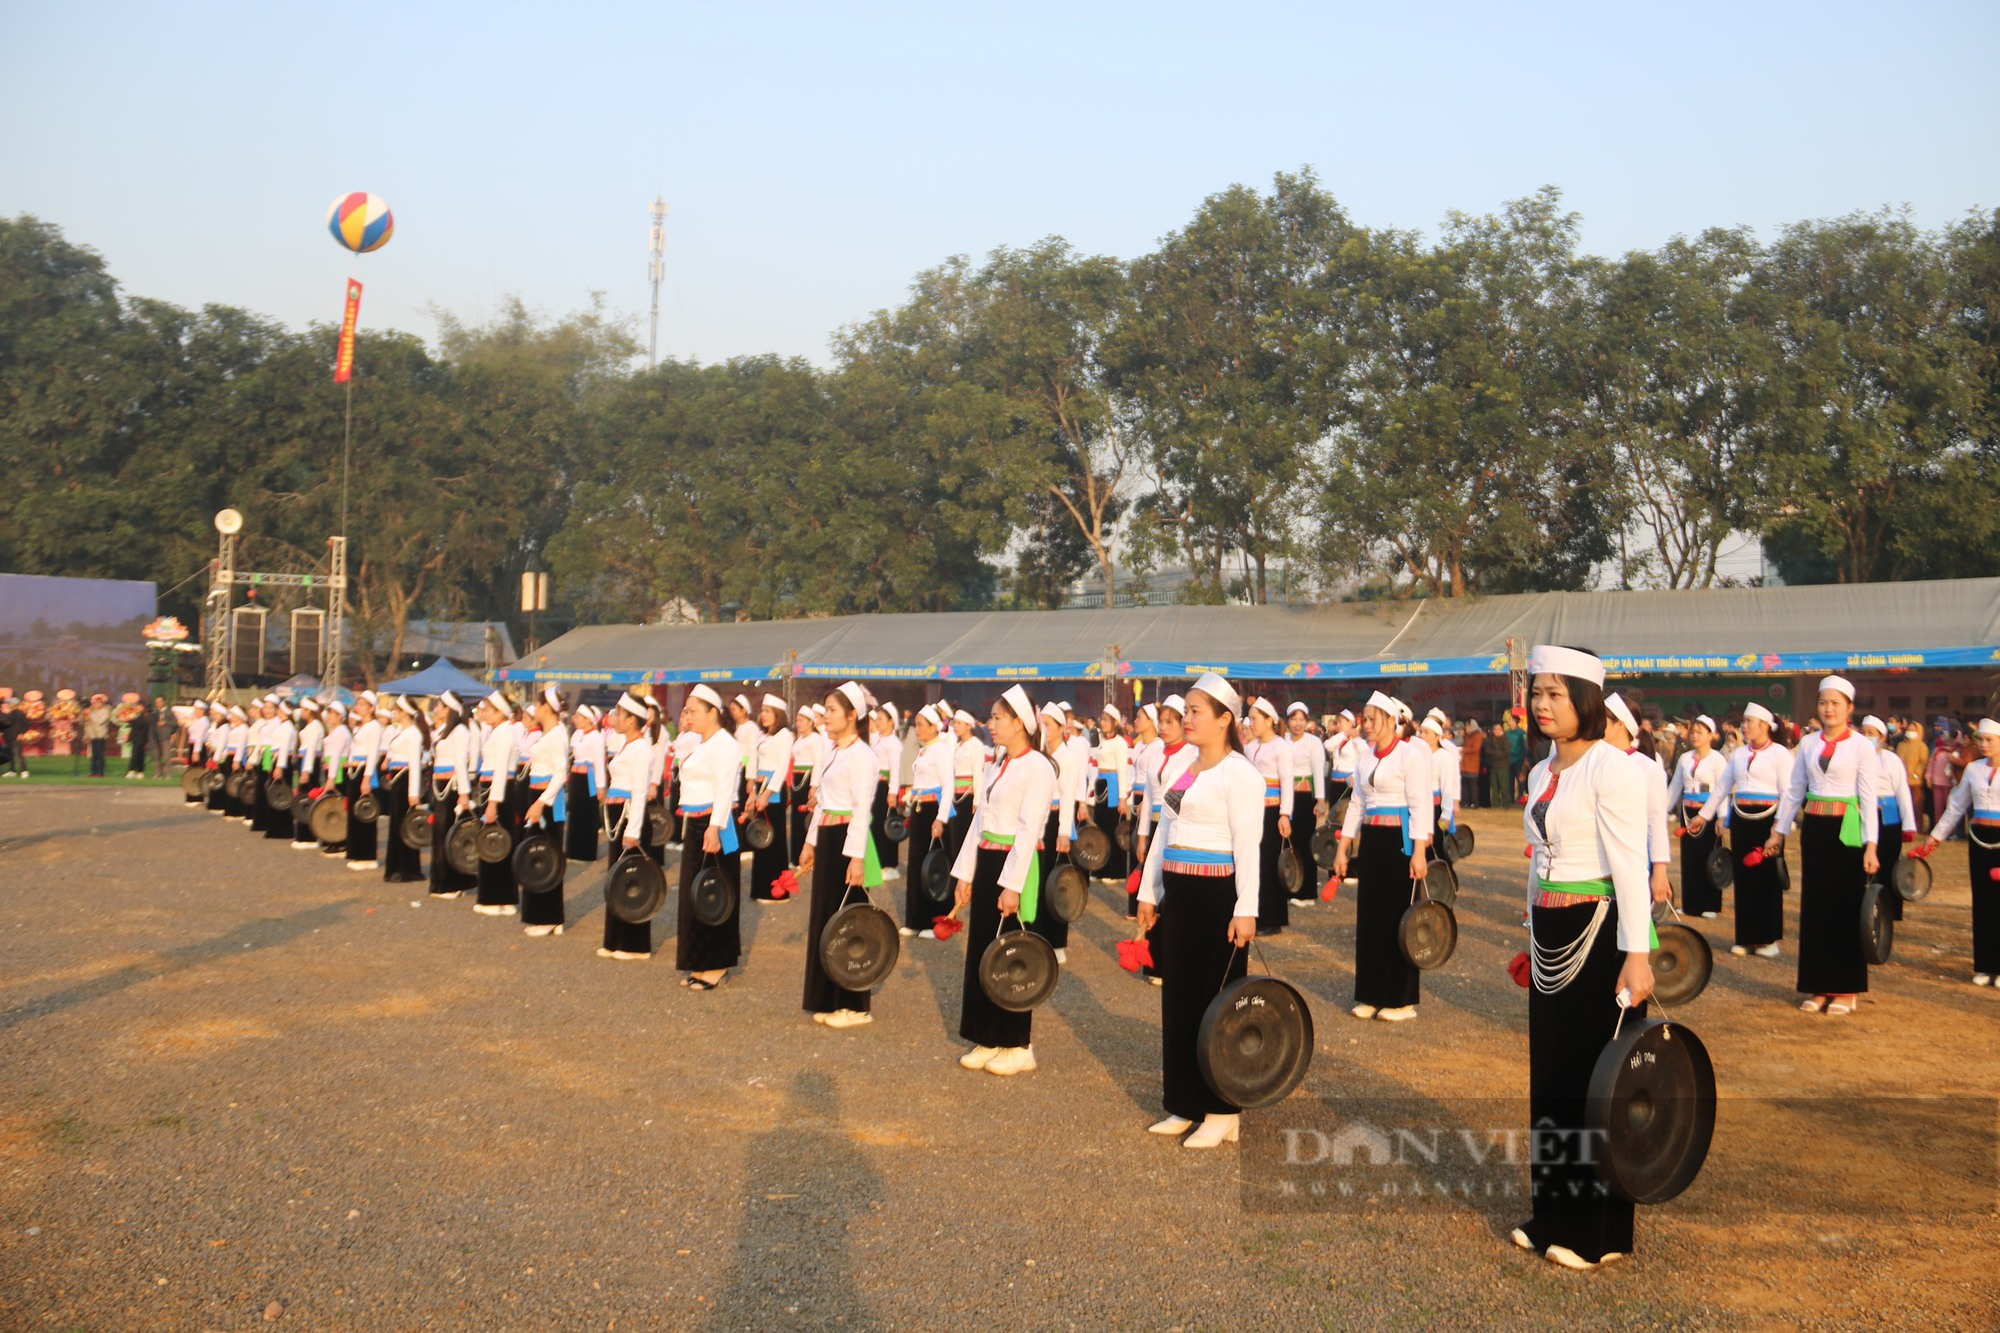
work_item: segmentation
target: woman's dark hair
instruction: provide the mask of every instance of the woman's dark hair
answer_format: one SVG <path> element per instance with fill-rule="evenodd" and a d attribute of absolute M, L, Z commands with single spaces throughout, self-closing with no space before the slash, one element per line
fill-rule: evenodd
<path fill-rule="evenodd" d="M 413 715 L 412 720 L 414 725 L 423 739 L 424 746 L 427 750 L 432 747 L 432 738 L 429 722 L 420 708 Z"/>
<path fill-rule="evenodd" d="M 855 706 L 845 693 L 837 689 L 828 693 L 826 700 L 827 706 L 836 707 L 851 719 L 856 718 L 858 714 Z"/>

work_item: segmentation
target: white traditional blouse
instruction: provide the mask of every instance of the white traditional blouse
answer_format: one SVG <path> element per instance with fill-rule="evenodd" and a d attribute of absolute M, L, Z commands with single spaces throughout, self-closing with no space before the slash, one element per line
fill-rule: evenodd
<path fill-rule="evenodd" d="M 807 846 L 814 847 L 824 820 L 830 815 L 848 819 L 841 853 L 850 859 L 866 857 L 869 836 L 870 814 L 880 777 L 879 756 L 873 747 L 857 738 L 834 748 L 831 755 L 819 767 L 817 788 L 818 798 L 807 828 Z"/>
<path fill-rule="evenodd" d="M 1361 753 L 1369 747 L 1357 736 L 1336 734 L 1325 741 L 1331 779 L 1351 782 Z"/>
<path fill-rule="evenodd" d="M 1645 786 L 1647 809 L 1647 844 L 1649 861 L 1654 864 L 1666 864 L 1672 860 L 1672 843 L 1668 821 L 1671 804 L 1666 777 L 1661 765 L 1655 758 L 1633 748 L 1627 755 L 1639 767 Z"/>
<path fill-rule="evenodd" d="M 1141 809 L 1137 832 L 1139 837 L 1148 837 L 1163 818 L 1165 793 L 1192 763 L 1199 753 L 1195 747 L 1184 741 L 1170 753 L 1164 742 L 1160 742 L 1152 756 L 1147 778 L 1149 794 Z"/>
<path fill-rule="evenodd" d="M 1951 793 L 1944 816 L 1933 827 L 1929 836 L 1942 841 L 1950 837 L 1969 814 L 1973 821 L 1984 824 L 2000 821 L 2000 771 L 1996 771 L 1992 761 L 1982 758 L 1968 765 L 1960 781 Z M 1990 844 L 1997 839 L 1993 829 L 1972 830 L 1982 843 Z"/>
<path fill-rule="evenodd" d="M 1713 749 L 1704 757 L 1691 749 L 1678 758 L 1668 790 L 1669 810 L 1681 806 L 1689 819 L 1696 818 L 1710 796 L 1724 779 L 1730 762 L 1718 751 Z"/>
<path fill-rule="evenodd" d="M 1448 743 L 1440 742 L 1431 752 L 1431 764 L 1434 804 L 1436 808 L 1435 818 L 1445 828 L 1454 827 L 1458 791 L 1457 770 L 1454 756 Z M 1426 748 L 1430 748 L 1428 741 L 1422 741 Z"/>
<path fill-rule="evenodd" d="M 1293 748 L 1288 738 L 1276 737 L 1269 741 L 1253 740 L 1246 745 L 1244 754 L 1263 778 L 1265 785 L 1264 799 L 1267 805 L 1274 802 L 1283 817 L 1290 817 L 1294 811 L 1293 770 Z"/>
<path fill-rule="evenodd" d="M 300 729 L 298 738 L 299 772 L 305 774 L 312 772 L 319 758 L 325 742 L 325 727 L 316 717 Z"/>
<path fill-rule="evenodd" d="M 714 820 L 726 819 L 736 802 L 737 784 L 743 772 L 743 760 L 736 737 L 723 727 L 699 741 L 692 754 L 679 767 L 679 814 L 692 816 L 707 814 Z"/>
<path fill-rule="evenodd" d="M 1851 798 L 1858 801 L 1863 844 L 1879 842 L 1879 796 L 1881 772 L 1874 742 L 1850 727 L 1836 744 L 1828 746 L 1823 732 L 1806 736 L 1796 753 L 1790 782 L 1784 792 L 1774 829 L 1781 834 L 1790 835 L 1804 806 L 1814 800 Z"/>
<path fill-rule="evenodd" d="M 405 783 L 405 791 L 413 802 L 419 797 L 416 784 L 420 783 L 424 753 L 424 736 L 416 726 L 406 726 L 397 729 L 384 745 L 382 758 L 390 780 Z"/>
<path fill-rule="evenodd" d="M 1107 782 L 1106 802 L 1115 808 L 1121 806 L 1130 795 L 1135 781 L 1135 776 L 1131 745 L 1124 736 L 1111 736 L 1101 740 L 1093 756 L 1098 776 Z"/>
<path fill-rule="evenodd" d="M 1731 754 L 1723 777 L 1701 812 L 1701 819 L 1710 820 L 1737 802 L 1755 809 L 1768 804 L 1775 809 L 1791 782 L 1794 759 L 1792 751 L 1774 741 L 1760 747 L 1744 744 Z"/>
<path fill-rule="evenodd" d="M 904 750 L 904 742 L 894 731 L 872 738 L 868 743 L 878 762 L 878 777 L 884 781 L 893 789 L 900 781 Z"/>
<path fill-rule="evenodd" d="M 1232 915 L 1256 917 L 1259 909 L 1260 855 L 1264 828 L 1266 777 L 1244 755 L 1232 752 L 1212 768 L 1190 775 L 1197 750 L 1188 745 L 1181 751 L 1191 757 L 1164 789 L 1160 828 L 1150 843 L 1140 885 L 1140 900 L 1157 906 L 1162 900 L 1163 868 L 1173 850 L 1212 855 L 1225 854 L 1233 859 L 1236 897 Z M 1178 812 L 1165 796 L 1178 790 Z"/>
<path fill-rule="evenodd" d="M 606 784 L 604 734 L 595 728 L 585 728 L 574 733 L 571 739 L 570 769 L 572 773 L 581 773 L 587 778 L 587 788 L 591 795 L 596 796 L 602 793 Z"/>
<path fill-rule="evenodd" d="M 981 840 L 991 838 L 1001 842 L 1012 838 L 999 877 L 999 888 L 1018 892 L 1025 887 L 1030 867 L 1035 864 L 1051 801 L 1056 799 L 1058 772 L 1047 756 L 1031 748 L 1002 762 L 985 792 L 952 868 L 954 880 L 971 882 L 975 877 Z"/>
<path fill-rule="evenodd" d="M 793 731 L 782 727 L 772 733 L 760 737 L 755 756 L 755 777 L 766 786 L 765 805 L 776 805 L 782 802 L 793 761 Z"/>
<path fill-rule="evenodd" d="M 433 763 L 433 781 L 450 790 L 456 790 L 462 797 L 469 798 L 472 791 L 472 767 L 470 763 L 472 734 L 468 726 L 460 721 L 437 740 Z"/>
<path fill-rule="evenodd" d="M 504 800 L 508 783 L 512 777 L 517 763 L 515 733 L 511 723 L 494 727 L 484 736 L 480 750 L 477 776 L 489 783 L 488 803 Z"/>
<path fill-rule="evenodd" d="M 1296 792 L 1309 792 L 1315 803 L 1326 799 L 1327 752 L 1319 737 L 1308 732 L 1291 740 L 1293 777 L 1292 785 Z"/>
<path fill-rule="evenodd" d="M 1399 738 L 1386 754 L 1378 755 L 1372 746 L 1362 745 L 1357 756 L 1353 792 L 1343 824 L 1342 837 L 1351 840 L 1358 838 L 1364 817 L 1406 812 L 1406 832 L 1410 843 L 1425 843 L 1434 832 L 1434 785 L 1431 775 L 1431 753 L 1427 745 L 1410 738 Z"/>
<path fill-rule="evenodd" d="M 1916 823 L 1907 767 L 1893 751 L 1878 746 L 1877 755 L 1880 772 L 1880 781 L 1878 785 L 1879 823 L 1896 823 L 1904 831 L 1915 831 Z"/>
<path fill-rule="evenodd" d="M 1058 744 L 1052 759 L 1056 779 L 1055 788 L 1051 794 L 1052 808 L 1059 813 L 1059 837 L 1074 839 L 1077 831 L 1076 821 L 1078 804 L 1088 798 L 1088 771 L 1090 756 L 1088 744 L 1079 737 L 1071 737 Z"/>
<path fill-rule="evenodd" d="M 920 747 L 913 765 L 912 787 L 918 801 L 933 800 L 937 802 L 936 820 L 948 822 L 952 815 L 955 756 L 955 742 L 949 734 L 940 734 L 928 744 Z"/>
<path fill-rule="evenodd" d="M 1616 905 L 1618 946 L 1625 952 L 1650 951 L 1652 931 L 1646 779 L 1635 758 L 1600 740 L 1559 776 L 1551 772 L 1552 757 L 1543 759 L 1530 771 L 1524 824 L 1531 857 L 1527 880 L 1530 911 L 1541 882 L 1553 885 L 1610 880 Z M 1555 789 L 1544 812 L 1538 807 L 1553 784 Z"/>
<path fill-rule="evenodd" d="M 336 725 L 327 732 L 324 745 L 324 781 L 330 784 L 341 781 L 346 760 L 351 752 L 352 733 L 347 724 L 343 722 Z"/>
<path fill-rule="evenodd" d="M 956 742 L 954 752 L 954 784 L 956 791 L 971 793 L 975 810 L 983 803 L 985 783 L 984 777 L 988 759 L 987 747 L 974 736 Z"/>
<path fill-rule="evenodd" d="M 647 733 L 643 730 L 623 744 L 609 762 L 605 802 L 625 804 L 620 836 L 638 838 L 645 824 L 653 745 Z"/>
<path fill-rule="evenodd" d="M 372 717 L 353 730 L 346 765 L 351 770 L 359 767 L 363 772 L 363 790 L 372 788 L 379 758 L 384 726 L 380 719 Z"/>
<path fill-rule="evenodd" d="M 559 723 L 540 734 L 527 752 L 529 786 L 538 793 L 553 784 L 560 786 L 565 782 L 570 765 L 570 742 L 567 726 Z"/>

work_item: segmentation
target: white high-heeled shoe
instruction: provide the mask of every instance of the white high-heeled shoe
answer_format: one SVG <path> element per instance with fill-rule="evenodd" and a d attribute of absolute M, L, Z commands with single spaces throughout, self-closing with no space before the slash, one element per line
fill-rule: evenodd
<path fill-rule="evenodd" d="M 1164 1119 L 1150 1126 L 1148 1132 L 1152 1134 L 1178 1136 L 1194 1125 L 1190 1119 L 1170 1114 Z"/>
<path fill-rule="evenodd" d="M 1182 1141 L 1184 1147 L 1194 1149 L 1205 1149 L 1217 1147 L 1223 1142 L 1237 1142 L 1239 1137 L 1240 1116 L 1235 1114 L 1206 1116 L 1199 1127 Z"/>

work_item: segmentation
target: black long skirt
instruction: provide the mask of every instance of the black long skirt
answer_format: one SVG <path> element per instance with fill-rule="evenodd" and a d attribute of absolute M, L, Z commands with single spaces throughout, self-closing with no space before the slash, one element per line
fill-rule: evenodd
<path fill-rule="evenodd" d="M 401 834 L 401 822 L 410 805 L 408 797 L 410 778 L 393 775 L 384 784 L 382 795 L 387 824 L 386 847 L 383 857 L 383 881 L 390 883 L 418 882 L 424 879 L 421 852 L 405 844 Z"/>
<path fill-rule="evenodd" d="M 1899 809 L 1897 819 L 1891 820 L 1884 819 L 1879 826 L 1878 856 L 1879 870 L 1874 879 L 1886 886 L 1891 884 L 1891 875 L 1893 868 L 1902 855 L 1902 828 Z M 1901 895 L 1891 889 L 1885 896 L 1891 919 L 1902 921 L 1904 904 Z"/>
<path fill-rule="evenodd" d="M 947 826 L 947 845 L 949 858 L 955 864 L 971 824 L 974 807 L 973 793 L 969 789 L 955 794 L 952 809 L 952 817 Z"/>
<path fill-rule="evenodd" d="M 461 893 L 477 888 L 477 875 L 460 872 L 452 866 L 446 852 L 447 840 L 452 828 L 462 819 L 477 818 L 470 812 L 461 815 L 456 808 L 458 794 L 454 788 L 446 792 L 444 798 L 433 801 L 432 854 L 430 873 L 430 893 L 435 894 Z"/>
<path fill-rule="evenodd" d="M 999 907 L 1000 879 L 1008 851 L 982 847 L 977 853 L 967 927 L 959 1035 L 976 1046 L 1007 1049 L 1032 1045 L 1032 1011 L 1014 1013 L 995 1005 L 980 985 L 980 966 L 985 950 L 1003 929 Z M 1007 929 L 1018 929 L 1017 919 L 1007 918 Z M 1044 910 L 1040 916 L 1051 916 Z"/>
<path fill-rule="evenodd" d="M 1108 799 L 1100 799 L 1092 808 L 1092 823 L 1105 833 L 1110 842 L 1110 853 L 1105 865 L 1094 874 L 1096 878 L 1115 880 L 1122 885 L 1131 871 L 1128 851 L 1118 846 L 1116 833 L 1120 817 L 1119 808 L 1111 804 Z"/>
<path fill-rule="evenodd" d="M 1320 882 L 1312 846 L 1313 835 L 1316 830 L 1316 802 L 1309 791 L 1295 792 L 1292 837 L 1285 842 L 1297 856 L 1301 870 L 1301 880 L 1298 890 L 1290 895 L 1292 901 L 1311 901 L 1316 895 Z"/>
<path fill-rule="evenodd" d="M 809 773 L 795 773 L 793 784 L 789 786 L 787 794 L 788 868 L 796 868 L 806 845 L 806 838 L 811 812 L 806 803 L 810 795 Z"/>
<path fill-rule="evenodd" d="M 1863 848 L 1847 846 L 1840 841 L 1841 817 L 1805 814 L 1800 823 L 1801 854 L 1799 948 L 1796 989 L 1805 994 L 1857 994 L 1868 990 L 1868 970 L 1860 927 L 1860 910 L 1866 879 L 1862 866 Z"/>
<path fill-rule="evenodd" d="M 224 795 L 223 788 L 219 787 L 212 791 L 205 792 L 203 802 L 207 810 L 226 814 L 228 807 L 228 798 Z M 218 762 L 215 770 L 226 777 L 230 770 L 228 762 L 224 760 Z"/>
<path fill-rule="evenodd" d="M 1753 850 L 1763 847 L 1770 835 L 1774 814 L 1752 819 L 1732 812 L 1730 826 L 1730 836 L 1735 902 L 1736 945 L 1750 950 L 1784 939 L 1783 894 L 1774 860 L 1767 859 L 1757 867 L 1746 866 L 1745 859 Z"/>
<path fill-rule="evenodd" d="M 572 773 L 568 782 L 564 852 L 567 860 L 579 863 L 595 862 L 599 855 L 600 812 L 598 799 L 590 793 L 588 775 Z"/>
<path fill-rule="evenodd" d="M 347 858 L 350 864 L 370 862 L 379 860 L 378 826 L 376 821 L 362 821 L 354 815 L 353 805 L 362 793 L 363 773 L 358 771 L 348 779 L 348 831 L 346 844 Z"/>
<path fill-rule="evenodd" d="M 270 811 L 265 799 L 265 788 L 268 774 L 261 768 L 253 764 L 249 768 L 250 777 L 246 785 L 246 797 L 239 817 L 246 819 L 253 832 L 262 833 L 268 826 Z"/>
<path fill-rule="evenodd" d="M 291 774 L 282 775 L 266 774 L 265 782 L 262 832 L 267 840 L 292 841 L 294 834 L 294 821 L 291 808 L 281 811 L 271 808 L 268 799 L 270 791 L 276 786 L 282 785 L 295 786 Z"/>
<path fill-rule="evenodd" d="M 552 888 L 536 892 L 520 889 L 520 919 L 523 925 L 566 926 L 565 894 L 566 884 L 559 883 Z M 525 806 L 521 813 L 520 839 L 535 831 L 546 832 L 559 848 L 565 844 L 567 820 L 558 822 L 552 819 L 553 806 L 534 824 L 527 823 Z M 522 798 L 526 805 L 532 805 L 535 799 L 525 791 Z"/>
<path fill-rule="evenodd" d="M 1197 1121 L 1210 1114 L 1233 1114 L 1241 1109 L 1218 1095 L 1201 1076 L 1197 1053 L 1198 1030 L 1208 1007 L 1225 983 L 1246 973 L 1249 951 L 1235 949 L 1227 940 L 1236 897 L 1236 876 L 1197 876 L 1165 871 L 1162 876 L 1162 901 L 1151 939 L 1154 956 L 1164 976 L 1161 1008 L 1163 1104 L 1168 1114 Z"/>
<path fill-rule="evenodd" d="M 1993 878 L 1996 869 L 2000 869 L 2000 848 L 1985 848 L 1970 840 L 1973 834 L 1989 842 L 2000 841 L 2000 828 L 1983 827 L 1968 830 L 1968 866 L 1971 879 L 1971 895 L 1974 972 L 1991 976 L 2000 973 L 2000 882 Z"/>
<path fill-rule="evenodd" d="M 1722 891 L 1711 881 L 1707 869 L 1707 860 L 1719 842 L 1716 826 L 1710 823 L 1699 835 L 1685 835 L 1680 839 L 1681 883 L 1681 909 L 1688 914 L 1720 912 L 1723 901 Z"/>
<path fill-rule="evenodd" d="M 1420 1002 L 1420 971 L 1406 960 L 1400 948 L 1400 924 L 1413 901 L 1409 859 L 1402 849 L 1402 830 L 1396 826 L 1364 824 L 1350 869 L 1357 879 L 1356 918 L 1355 1002 L 1382 1009 L 1414 1005 Z"/>
<path fill-rule="evenodd" d="M 1265 806 L 1263 832 L 1258 854 L 1260 867 L 1258 933 L 1267 936 L 1279 935 L 1289 924 L 1289 899 L 1277 870 L 1283 843 L 1279 830 L 1282 811 L 1278 806 Z"/>
<path fill-rule="evenodd" d="M 310 793 L 318 784 L 318 780 L 312 773 L 301 775 L 294 793 L 294 801 L 291 812 L 293 843 L 312 843 L 316 841 L 310 827 L 309 819 Z"/>
<path fill-rule="evenodd" d="M 676 967 L 682 971 L 695 972 L 733 968 L 740 962 L 741 895 L 740 878 L 740 855 L 724 851 L 709 853 L 701 850 L 711 816 L 690 816 L 684 820 L 677 911 Z M 691 889 L 696 874 L 706 866 L 716 867 L 735 904 L 727 919 L 716 925 L 704 925 L 694 916 Z"/>
<path fill-rule="evenodd" d="M 1039 852 L 1039 885 L 1049 885 L 1057 868 L 1068 861 L 1068 855 L 1056 852 L 1061 818 L 1061 811 L 1052 811 L 1045 826 Z M 1044 900 L 1038 911 L 1036 920 L 1028 925 L 1028 929 L 1044 938 L 1053 948 L 1066 949 L 1069 935 L 1069 923 L 1060 920 L 1053 911 L 1049 910 Z"/>
<path fill-rule="evenodd" d="M 919 802 L 911 818 L 909 844 L 910 852 L 908 871 L 905 876 L 904 913 L 906 927 L 919 931 L 931 928 L 933 919 L 941 910 L 921 885 L 923 866 L 934 844 L 933 832 L 938 806 L 936 802 Z"/>
<path fill-rule="evenodd" d="M 775 898 L 773 888 L 777 880 L 791 864 L 788 849 L 788 814 L 781 804 L 768 804 L 762 809 L 772 826 L 774 837 L 769 847 L 752 851 L 751 864 L 752 874 L 751 895 L 754 900 L 771 902 Z M 747 824 L 738 827 L 747 829 Z"/>
<path fill-rule="evenodd" d="M 651 922 L 626 922 L 609 910 L 605 909 L 602 947 L 614 951 L 643 954 L 652 953 Z M 626 802 L 606 802 L 605 810 L 612 840 L 607 849 L 608 860 L 614 864 L 624 854 L 623 839 L 625 835 L 620 823 L 626 808 Z"/>
<path fill-rule="evenodd" d="M 1635 1205 L 1613 1195 L 1598 1177 L 1587 1147 L 1585 1103 L 1596 1061 L 1620 1024 L 1615 994 L 1624 956 L 1617 943 L 1616 904 L 1610 908 L 1582 970 L 1565 988 L 1551 995 L 1529 989 L 1529 1084 L 1533 1218 L 1524 1228 L 1538 1251 L 1552 1244 L 1567 1247 L 1585 1261 L 1597 1262 L 1607 1253 L 1631 1254 L 1634 1238 Z M 1597 908 L 1590 904 L 1532 910 L 1532 928 L 1535 941 L 1544 949 L 1564 947 L 1584 934 Z M 1644 1020 L 1645 1004 L 1624 1012 L 1627 1025 Z"/>
<path fill-rule="evenodd" d="M 517 906 L 519 899 L 518 887 L 513 872 L 511 857 L 494 863 L 481 861 L 477 873 L 477 903 L 486 906 Z M 507 794 L 500 803 L 497 821 L 511 830 L 518 841 L 525 801 L 520 800 L 520 793 L 525 790 L 525 783 L 518 781 L 509 781 Z M 483 820 L 485 806 L 481 804 L 475 807 L 473 817 Z"/>
<path fill-rule="evenodd" d="M 822 826 L 816 841 L 805 952 L 803 1007 L 806 1012 L 828 1014 L 843 1010 L 867 1013 L 871 1008 L 873 993 L 842 988 L 827 973 L 821 963 L 819 944 L 827 923 L 846 903 L 866 901 L 866 890 L 845 884 L 850 860 L 843 849 L 849 825 Z"/>
<path fill-rule="evenodd" d="M 886 820 L 890 805 L 890 799 L 896 775 L 892 774 L 877 783 L 871 809 L 870 829 L 874 842 L 880 867 L 885 871 L 899 868 L 899 844 L 887 836 Z"/>

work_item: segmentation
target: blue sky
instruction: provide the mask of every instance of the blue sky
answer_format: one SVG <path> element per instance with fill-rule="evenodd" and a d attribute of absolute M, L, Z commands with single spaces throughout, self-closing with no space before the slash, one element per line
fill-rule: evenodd
<path fill-rule="evenodd" d="M 1586 248 L 1611 254 L 1716 224 L 1749 223 L 1768 236 L 1786 221 L 1906 203 L 1927 227 L 2000 203 L 2000 136 L 1992 132 L 2000 4 L 1350 5 L 473 5 L 333 6 L 0 2 L 0 215 L 33 212 L 106 255 L 127 290 L 179 302 L 238 304 L 294 324 L 336 320 L 347 275 L 367 283 L 363 323 L 433 333 L 432 306 L 480 320 L 508 293 L 554 315 L 603 290 L 614 310 L 644 316 L 646 205 L 659 193 L 672 203 L 661 351 L 708 360 L 769 350 L 824 360 L 831 331 L 901 297 L 912 274 L 947 257 L 1060 233 L 1085 250 L 1131 257 L 1185 221 L 1207 193 L 1310 163 L 1360 223 L 1432 229 L 1449 208 L 1480 212 L 1553 182 L 1583 216 Z M 322 227 L 328 201 L 355 188 L 382 194 L 396 211 L 397 235 L 382 253 L 349 258 Z"/>

